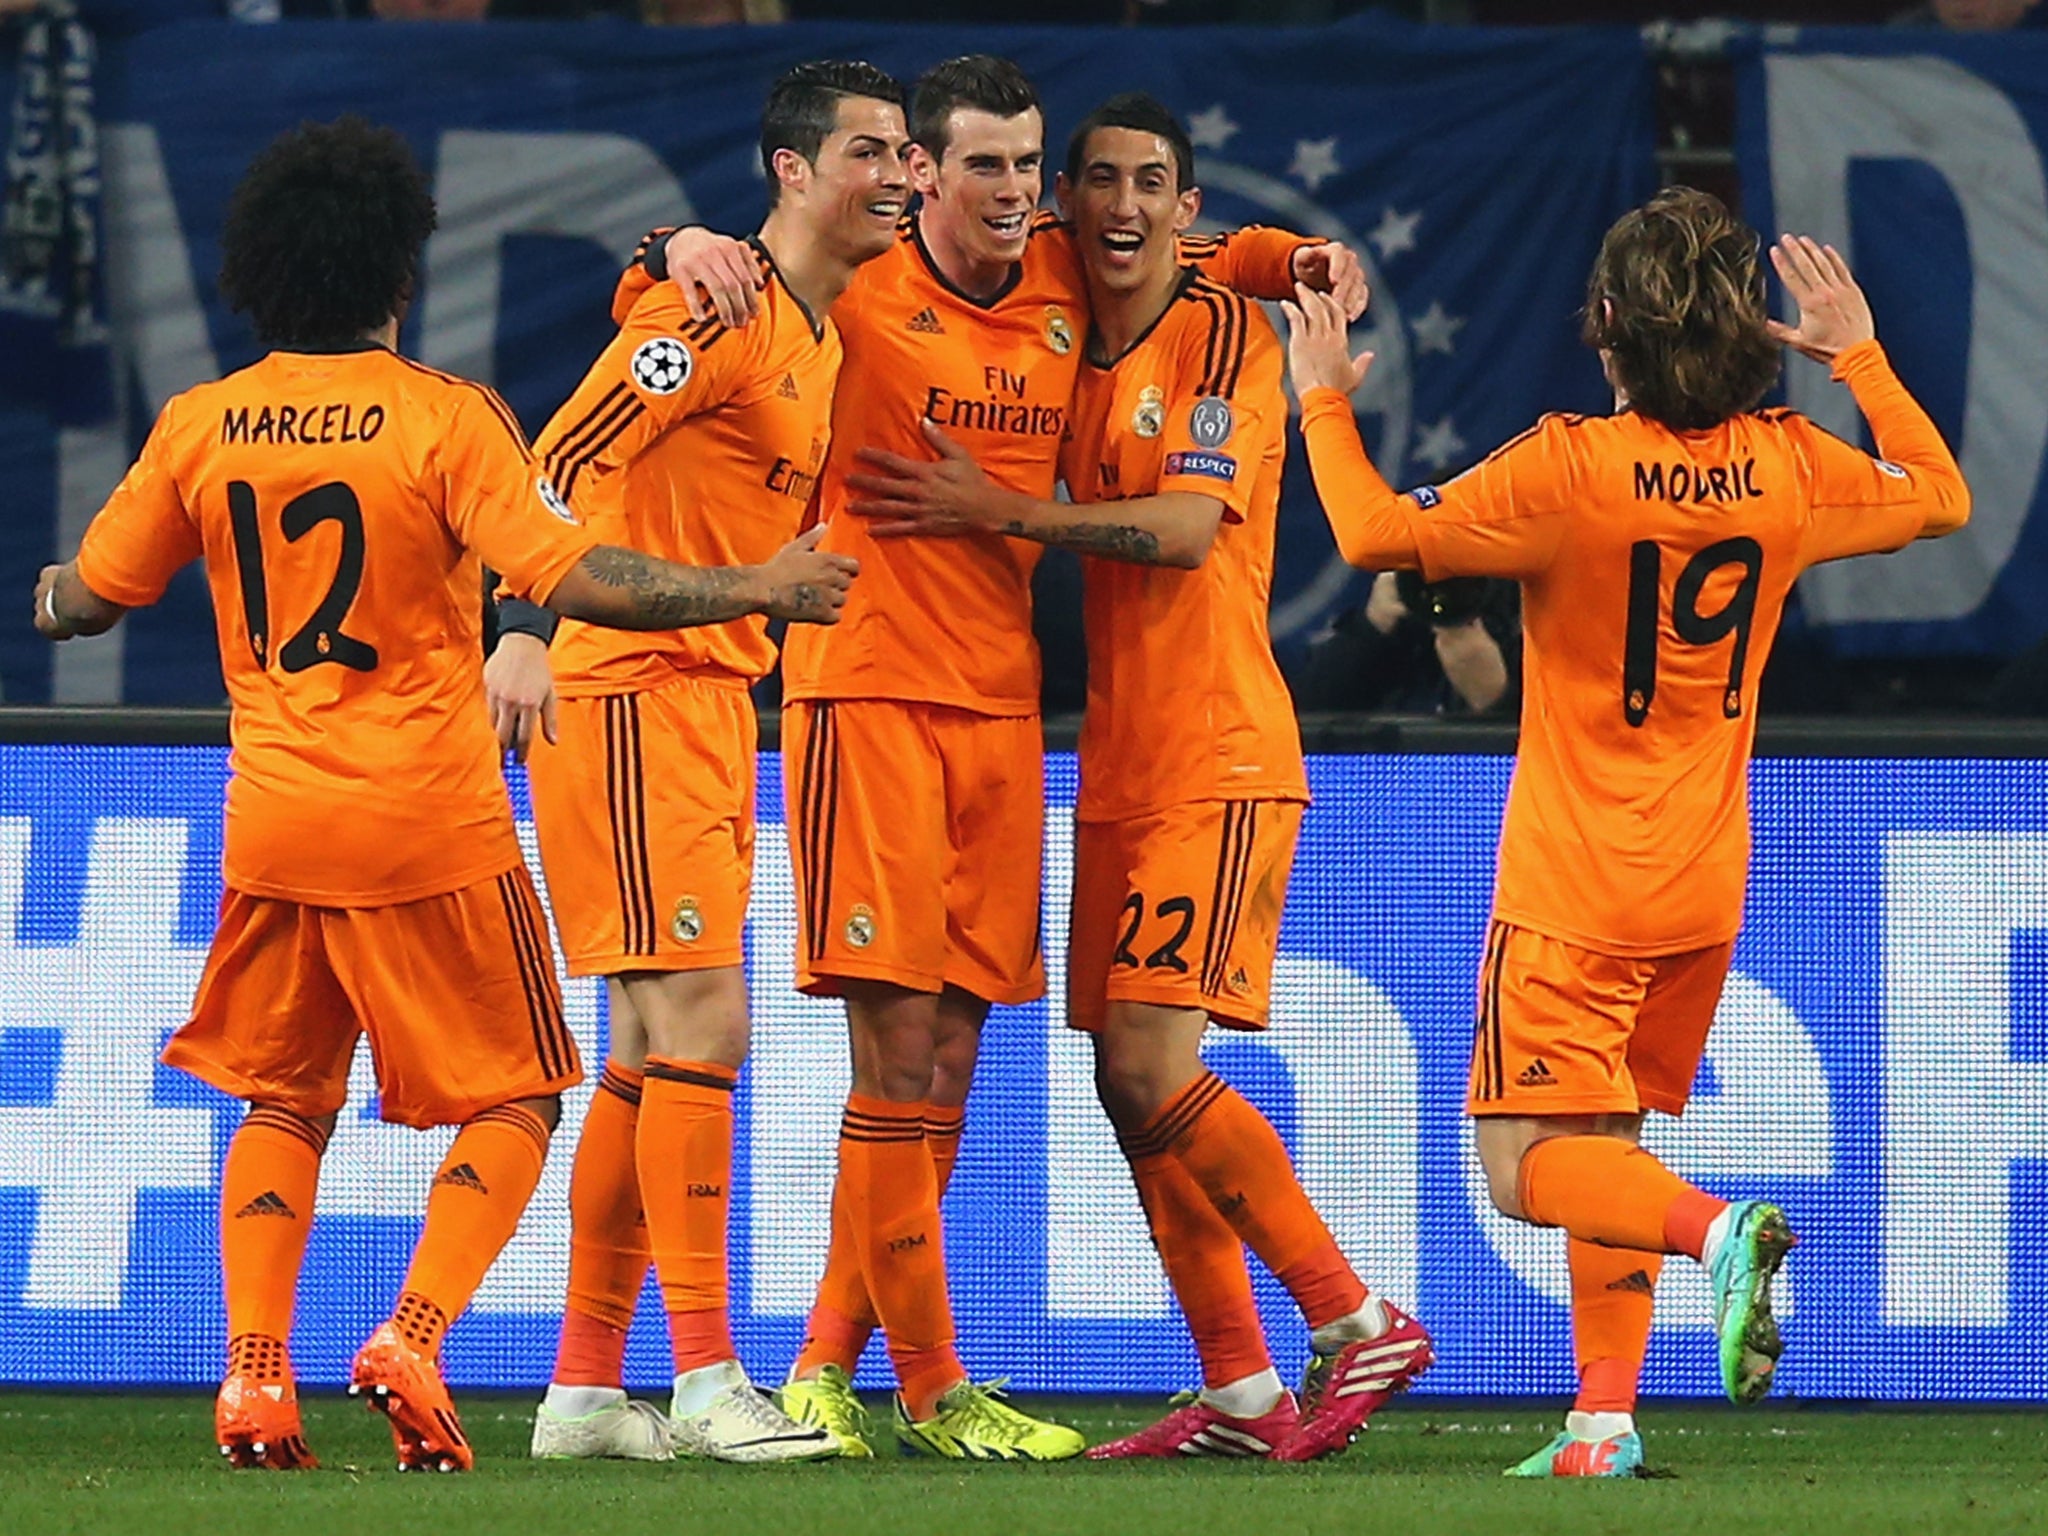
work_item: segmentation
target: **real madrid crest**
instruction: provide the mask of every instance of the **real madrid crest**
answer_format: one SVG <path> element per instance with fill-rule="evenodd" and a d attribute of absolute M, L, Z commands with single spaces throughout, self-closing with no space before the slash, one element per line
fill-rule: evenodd
<path fill-rule="evenodd" d="M 669 926 L 672 937 L 679 943 L 691 943 L 700 938 L 704 930 L 704 919 L 696 898 L 686 895 L 678 900 L 673 912 Z"/>
<path fill-rule="evenodd" d="M 871 909 L 864 904 L 857 904 L 853 908 L 844 926 L 845 941 L 855 949 L 864 949 L 873 943 L 876 933 L 875 917 Z"/>
<path fill-rule="evenodd" d="M 1064 356 L 1070 352 L 1074 345 L 1074 335 L 1069 321 L 1064 311 L 1054 305 L 1046 308 L 1046 341 L 1051 350 L 1056 354 Z"/>
<path fill-rule="evenodd" d="M 1132 428 L 1136 435 L 1145 438 L 1156 438 L 1162 433 L 1164 422 L 1164 391 L 1157 385 L 1147 385 L 1140 392 L 1139 401 L 1132 419 Z"/>

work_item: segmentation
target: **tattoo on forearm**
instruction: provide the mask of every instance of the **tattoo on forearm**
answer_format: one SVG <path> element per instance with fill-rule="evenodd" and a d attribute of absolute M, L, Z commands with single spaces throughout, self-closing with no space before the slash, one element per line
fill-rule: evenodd
<path fill-rule="evenodd" d="M 581 566 L 596 581 L 629 594 L 633 616 L 654 628 L 691 626 L 725 621 L 753 614 L 755 608 L 744 589 L 745 573 L 730 567 L 668 567 L 637 552 L 613 547 L 598 547 L 585 556 Z"/>
<path fill-rule="evenodd" d="M 1012 521 L 1005 528 L 1006 533 L 1083 553 L 1143 564 L 1158 564 L 1162 558 L 1157 534 L 1135 526 L 1106 524 L 1076 524 L 1053 527 L 1028 527 L 1023 521 Z"/>

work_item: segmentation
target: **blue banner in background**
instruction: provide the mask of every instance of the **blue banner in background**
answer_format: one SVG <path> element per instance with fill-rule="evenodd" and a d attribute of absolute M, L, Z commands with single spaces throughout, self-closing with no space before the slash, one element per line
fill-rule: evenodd
<path fill-rule="evenodd" d="M 947 55 L 992 50 L 1016 57 L 1045 95 L 1050 165 L 1061 162 L 1067 126 L 1115 91 L 1149 89 L 1185 115 L 1198 149 L 1206 228 L 1262 221 L 1345 239 L 1370 266 L 1374 301 L 1353 342 L 1379 355 L 1359 403 L 1369 437 L 1397 482 L 1438 480 L 1553 409 L 1605 410 L 1599 368 L 1575 339 L 1585 274 L 1606 224 L 1653 186 L 1650 65 L 1633 31 L 1506 32 L 1422 27 L 1369 18 L 1325 30 L 1018 31 L 819 27 L 637 30 L 605 23 L 468 28 L 175 25 L 109 47 L 100 74 L 108 296 L 117 338 L 120 422 L 61 435 L 37 413 L 0 408 L 0 477 L 21 534 L 0 553 L 0 592 L 27 592 L 42 561 L 67 555 L 168 395 L 254 359 L 254 340 L 213 291 L 223 207 L 247 161 L 279 130 L 351 110 L 403 129 L 433 177 L 442 215 L 403 344 L 427 363 L 496 383 L 531 430 L 543 424 L 609 337 L 608 299 L 618 266 L 651 224 L 694 219 L 737 232 L 754 229 L 763 211 L 757 117 L 773 76 L 804 57 L 865 56 L 908 79 Z M 217 703 L 222 697 L 204 583 L 188 572 L 160 606 L 107 637 L 53 652 L 33 638 L 23 603 L 0 602 L 0 687 L 7 702 Z M 1335 555 L 1296 443 L 1281 527 L 1274 628 L 1282 646 L 1298 645 L 1341 599 L 1362 595 Z"/>
<path fill-rule="evenodd" d="M 2040 763 L 1768 761 L 1755 766 L 1756 876 L 1745 929 L 1694 1103 L 1682 1122 L 1652 1121 L 1650 1145 L 1711 1190 L 1782 1200 L 1803 1237 L 1780 1294 L 1790 1344 L 1780 1386 L 1800 1396 L 1932 1400 L 2048 1397 L 2048 767 Z M 215 1234 L 218 1166 L 240 1107 L 152 1060 L 190 999 L 217 903 L 224 754 L 208 748 L 0 748 L 0 1382 L 211 1383 L 224 1351 Z M 1572 1380 L 1562 1237 L 1500 1219 L 1487 1203 L 1461 1110 L 1477 973 L 1507 761 L 1487 758 L 1320 758 L 1283 930 L 1271 1032 L 1213 1038 L 1212 1061 L 1278 1124 L 1319 1207 L 1369 1283 L 1416 1309 L 1440 1341 L 1429 1391 L 1460 1394 L 1560 1393 Z M 964 1358 L 1029 1390 L 1167 1392 L 1197 1381 L 1195 1363 L 1092 1088 L 1086 1043 L 1044 1005 L 994 1014 L 945 1218 Z M 837 1005 L 791 991 L 795 915 L 776 758 L 763 757 L 757 893 L 749 932 L 757 1051 L 741 1085 L 731 1238 L 735 1335 L 757 1377 L 778 1380 L 793 1353 L 822 1259 L 847 1050 Z M 362 1116 L 371 1089 L 365 1057 L 325 1165 L 294 1350 L 305 1380 L 331 1384 L 395 1295 L 445 1134 L 406 1132 Z M 570 1151 L 591 1089 L 570 1093 L 557 1146 L 525 1223 L 447 1347 L 458 1384 L 534 1385 L 550 1371 L 565 1272 Z M 1695 1265 L 1666 1267 L 1646 1381 L 1651 1393 L 1716 1396 L 1707 1293 Z M 1074 764 L 1049 761 L 1046 952 L 1054 998 L 1063 986 Z M 667 1345 L 651 1288 L 629 1351 L 629 1379 L 644 1388 L 667 1379 Z M 1306 1343 L 1290 1303 L 1261 1272 L 1261 1298 L 1283 1372 L 1299 1368 Z M 590 1064 L 602 1059 L 598 987 L 569 983 L 568 1014 Z M 863 1380 L 888 1380 L 877 1349 Z"/>
<path fill-rule="evenodd" d="M 1739 163 L 1747 214 L 1761 230 L 1810 233 L 1842 251 L 1870 298 L 1879 333 L 1905 383 L 1928 408 L 1957 455 L 1973 494 L 1972 521 L 1962 533 L 1879 560 L 1851 561 L 1814 570 L 1800 584 L 1808 619 L 1835 626 L 1831 643 L 1848 654 L 2010 654 L 2048 634 L 2048 434 L 2048 208 L 2048 34 L 1956 34 L 1933 29 L 1812 29 L 1743 42 L 1738 53 Z M 1849 395 L 1812 362 L 1787 357 L 1788 402 L 1849 441 L 1869 441 Z"/>

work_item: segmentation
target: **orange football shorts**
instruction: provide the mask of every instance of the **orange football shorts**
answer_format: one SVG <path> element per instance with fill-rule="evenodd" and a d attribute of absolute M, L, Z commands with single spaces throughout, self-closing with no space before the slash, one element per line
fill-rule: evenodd
<path fill-rule="evenodd" d="M 1733 942 L 1662 957 L 1620 957 L 1595 951 L 1497 921 L 1491 926 L 1480 979 L 1478 1017 L 1467 1105 L 1472 1115 L 1541 1116 L 1634 1113 L 1650 1109 L 1677 1116 L 1687 1104 L 1733 955 Z"/>
<path fill-rule="evenodd" d="M 655 690 L 561 700 L 558 744 L 537 743 L 529 759 L 529 777 L 542 866 L 569 973 L 576 976 L 707 969 L 740 965 L 752 877 L 757 719 L 750 695 L 739 678 L 685 674 Z"/>
<path fill-rule="evenodd" d="M 1043 811 L 1043 744 L 1037 716 L 988 716 L 951 707 L 883 700 L 795 701 L 783 709 L 782 753 L 798 908 L 797 986 L 811 995 L 837 995 L 845 979 L 878 980 L 927 993 L 954 986 L 994 1003 L 1018 1005 L 1044 995 L 1040 924 Z"/>
<path fill-rule="evenodd" d="M 1182 804 L 1139 818 L 1076 824 L 1074 885 L 1069 938 L 1068 1021 L 1076 1029 L 1099 1031 L 1111 1000 L 1205 1010 L 1216 1023 L 1239 1029 L 1265 1028 L 1282 911 L 1304 807 L 1283 801 L 1213 801 Z"/>
<path fill-rule="evenodd" d="M 358 1036 L 369 1035 L 384 1121 L 415 1127 L 465 1123 L 487 1108 L 518 1100 L 553 1095 L 582 1081 L 578 1051 L 564 1020 L 545 916 L 524 864 L 453 892 L 392 906 L 356 909 L 315 907 L 228 890 L 188 1023 L 170 1037 L 160 1059 L 234 1096 L 316 1117 L 342 1109 Z"/>

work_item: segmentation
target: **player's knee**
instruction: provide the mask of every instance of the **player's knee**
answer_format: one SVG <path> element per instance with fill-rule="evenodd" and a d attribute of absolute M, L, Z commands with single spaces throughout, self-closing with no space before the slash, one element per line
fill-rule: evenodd
<path fill-rule="evenodd" d="M 1169 1065 L 1144 1043 L 1105 1033 L 1097 1037 L 1095 1080 L 1098 1098 L 1113 1124 L 1121 1131 L 1135 1131 L 1152 1119 L 1171 1098 L 1176 1085 Z"/>
<path fill-rule="evenodd" d="M 711 970 L 626 977 L 625 989 L 643 1026 L 647 1054 L 674 1059 L 701 1061 L 736 1068 L 744 1063 L 750 1044 L 750 1025 L 744 976 L 738 967 L 723 967 Z"/>

